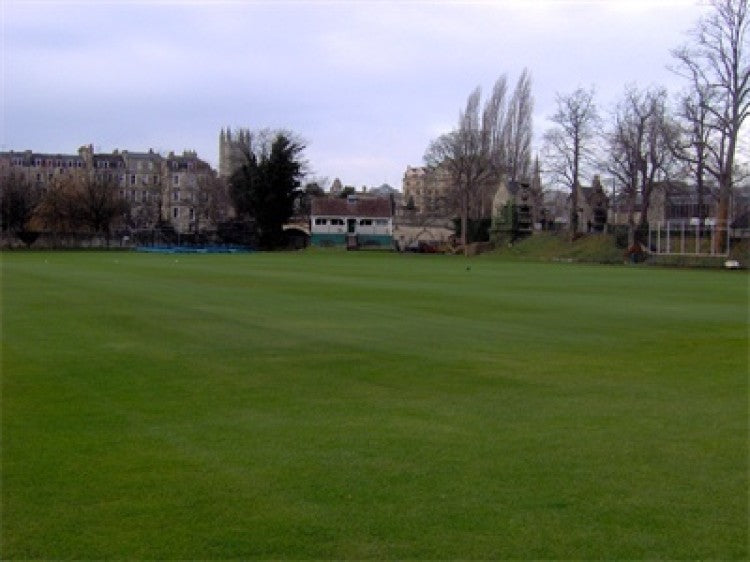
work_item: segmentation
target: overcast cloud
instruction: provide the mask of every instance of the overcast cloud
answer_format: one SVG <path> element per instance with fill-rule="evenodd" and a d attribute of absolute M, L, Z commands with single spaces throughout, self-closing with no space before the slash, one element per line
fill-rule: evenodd
<path fill-rule="evenodd" d="M 545 120 L 554 110 L 555 93 L 595 85 L 600 108 L 611 108 L 628 83 L 665 85 L 674 94 L 683 84 L 667 70 L 671 49 L 687 41 L 687 33 L 707 7 L 698 0 L 592 0 L 463 2 L 205 1 L 66 1 L 2 0 L 2 113 L 0 147 L 4 149 L 68 153 L 89 142 L 104 152 L 115 149 L 177 151 L 192 149 L 216 167 L 218 160 L 218 137 L 221 127 L 281 127 L 293 130 L 308 142 L 307 156 L 315 174 L 358 186 L 388 183 L 399 189 L 406 165 L 420 165 L 428 141 L 453 126 L 469 92 L 479 84 L 488 92 L 497 77 L 505 73 L 513 84 L 525 66 L 532 72 L 535 103 L 535 134 L 538 139 L 549 124 Z"/>

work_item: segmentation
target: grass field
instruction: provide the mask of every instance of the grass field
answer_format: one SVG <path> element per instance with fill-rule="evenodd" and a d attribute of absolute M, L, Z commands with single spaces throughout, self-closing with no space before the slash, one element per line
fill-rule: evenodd
<path fill-rule="evenodd" d="M 62 559 L 357 558 L 748 558 L 748 278 L 747 273 L 511 262 L 492 257 L 413 256 L 332 252 L 244 255 L 146 255 L 126 253 L 5 253 L 2 257 L 2 559 Z"/>

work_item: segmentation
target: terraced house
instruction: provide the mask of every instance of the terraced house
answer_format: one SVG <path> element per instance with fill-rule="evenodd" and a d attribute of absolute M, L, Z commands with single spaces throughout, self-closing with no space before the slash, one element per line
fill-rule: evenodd
<path fill-rule="evenodd" d="M 39 153 L 29 150 L 18 152 L 0 152 L 0 181 L 19 180 L 31 187 L 40 188 L 42 192 L 86 179 L 94 181 L 117 192 L 120 197 L 128 202 L 130 212 L 122 220 L 121 228 L 134 230 L 149 229 L 159 222 L 170 223 L 178 233 L 196 232 L 231 214 L 227 200 L 215 201 L 216 172 L 193 151 L 185 151 L 181 154 L 170 153 L 165 157 L 152 150 L 147 152 L 115 151 L 108 153 L 97 153 L 92 145 L 79 147 L 77 154 L 61 154 Z"/>

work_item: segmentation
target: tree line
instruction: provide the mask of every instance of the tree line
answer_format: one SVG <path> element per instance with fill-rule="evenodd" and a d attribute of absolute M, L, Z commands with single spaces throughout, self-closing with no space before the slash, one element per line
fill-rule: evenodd
<path fill-rule="evenodd" d="M 669 69 L 685 79 L 684 90 L 672 98 L 664 88 L 627 85 L 621 98 L 605 119 L 597 107 L 594 87 L 556 94 L 556 112 L 550 116 L 552 127 L 543 134 L 542 159 L 544 173 L 551 182 L 570 190 L 571 208 L 569 227 L 572 237 L 578 230 L 577 197 L 582 178 L 597 169 L 613 177 L 625 201 L 631 243 L 645 225 L 654 187 L 660 182 L 681 179 L 694 183 L 702 220 L 709 196 L 718 199 L 717 225 L 727 226 L 732 188 L 749 174 L 737 162 L 741 129 L 747 118 L 750 105 L 750 58 L 748 43 L 748 0 L 712 0 L 710 13 L 699 20 L 689 35 L 690 42 L 671 51 L 674 63 Z M 464 246 L 467 218 L 481 218 L 476 202 L 486 196 L 487 187 L 502 178 L 512 181 L 529 178 L 533 102 L 530 72 L 524 69 L 509 99 L 506 76 L 499 77 L 489 98 L 482 105 L 479 87 L 470 94 L 454 129 L 431 142 L 423 157 L 428 166 L 441 166 L 448 172 L 454 187 L 450 196 L 461 221 Z M 716 239 L 717 247 L 723 247 L 723 234 Z"/>
<path fill-rule="evenodd" d="M 3 232 L 16 234 L 21 240 L 30 245 L 37 237 L 41 230 L 61 234 L 86 231 L 96 235 L 104 235 L 108 246 L 113 226 L 119 221 L 125 221 L 130 209 L 129 204 L 114 187 L 112 181 L 94 176 L 84 175 L 73 178 L 67 178 L 48 187 L 43 187 L 37 184 L 15 176 L 4 177 L 0 189 L 0 223 Z"/>

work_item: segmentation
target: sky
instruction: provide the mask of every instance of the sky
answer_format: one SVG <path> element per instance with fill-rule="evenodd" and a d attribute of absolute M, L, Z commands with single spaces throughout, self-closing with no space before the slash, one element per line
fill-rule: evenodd
<path fill-rule="evenodd" d="M 91 144 L 100 152 L 115 150 L 177 152 L 192 150 L 214 166 L 218 166 L 218 139 L 221 128 L 284 128 L 304 139 L 310 175 L 321 180 L 340 178 L 344 185 L 377 186 L 385 182 L 400 189 L 405 167 L 422 165 L 428 142 L 453 128 L 469 94 L 478 85 L 487 96 L 498 77 L 506 74 L 511 85 L 527 67 L 533 78 L 535 149 L 554 114 L 556 95 L 594 86 L 598 106 L 604 115 L 611 111 L 628 84 L 664 86 L 675 95 L 685 83 L 668 70 L 671 50 L 689 41 L 688 32 L 707 9 L 705 0 L 589 0 L 403 1 L 129 0 L 0 0 L 2 55 L 0 105 L 0 150 L 75 153 L 79 146 Z"/>

